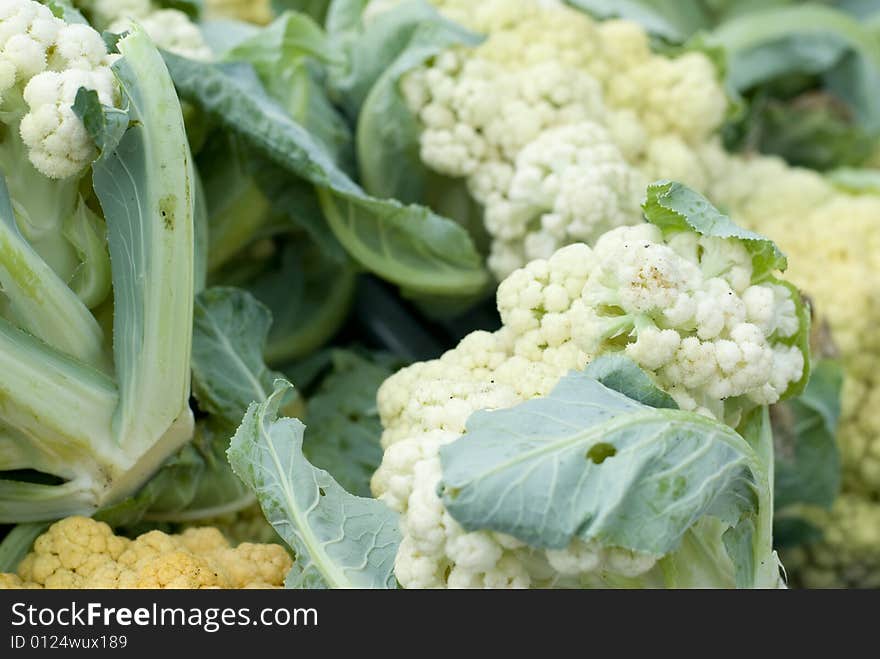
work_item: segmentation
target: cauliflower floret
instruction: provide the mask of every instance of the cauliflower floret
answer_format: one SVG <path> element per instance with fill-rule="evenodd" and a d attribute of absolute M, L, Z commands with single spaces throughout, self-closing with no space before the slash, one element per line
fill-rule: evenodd
<path fill-rule="evenodd" d="M 116 587 L 120 589 L 193 589 L 227 587 L 221 576 L 205 558 L 180 550 L 173 550 L 155 557 L 151 560 L 140 563 L 132 569 L 120 573 Z"/>
<path fill-rule="evenodd" d="M 95 70 L 68 69 L 62 72 L 46 71 L 31 79 L 24 91 L 24 99 L 31 111 L 23 117 L 20 126 L 22 140 L 29 149 L 31 161 L 40 172 L 51 178 L 61 179 L 76 175 L 92 161 L 96 154 L 95 146 L 84 125 L 74 112 L 72 107 L 79 89 L 84 88 L 96 91 L 102 103 L 113 106 L 115 99 L 115 81 L 109 68 L 101 67 Z"/>
<path fill-rule="evenodd" d="M 127 15 L 112 23 L 109 28 L 110 32 L 120 33 L 130 30 L 134 18 L 138 22 L 159 47 L 181 56 L 196 60 L 210 60 L 213 56 L 211 49 L 206 44 L 199 28 L 185 13 L 174 9 L 160 9 L 138 17 Z"/>
<path fill-rule="evenodd" d="M 610 77 L 607 91 L 609 105 L 632 108 L 641 118 L 647 130 L 653 135 L 676 134 L 681 136 L 688 142 L 695 143 L 703 141 L 720 127 L 724 120 L 728 104 L 727 99 L 720 87 L 717 73 L 711 61 L 701 53 L 691 52 L 674 59 L 656 55 L 628 70 L 626 75 Z"/>
<path fill-rule="evenodd" d="M 473 198 L 484 207 L 484 224 L 492 239 L 488 266 L 499 280 L 535 258 L 547 258 L 563 245 L 579 241 L 590 243 L 609 228 L 639 222 L 643 188 L 650 179 L 675 177 L 703 189 L 708 184 L 698 149 L 721 126 L 728 102 L 709 59 L 694 52 L 673 60 L 650 52 L 648 36 L 638 24 L 624 21 L 596 22 L 584 14 L 559 4 L 524 0 L 505 2 L 491 1 L 478 3 L 434 2 L 451 18 L 488 35 L 484 43 L 472 49 L 452 48 L 402 78 L 401 89 L 410 109 L 421 120 L 420 155 L 426 166 L 449 177 L 464 178 Z M 372 3 L 376 11 L 387 11 L 390 3 Z"/>
<path fill-rule="evenodd" d="M 787 551 L 786 568 L 796 581 L 812 586 L 877 583 L 859 529 L 870 526 L 880 488 L 880 418 L 876 412 L 880 399 L 877 375 L 880 365 L 880 340 L 875 330 L 880 318 L 880 230 L 875 219 L 880 215 L 880 199 L 875 195 L 853 195 L 838 191 L 816 172 L 790 167 L 776 157 L 727 155 L 713 144 L 700 151 L 710 177 L 710 198 L 723 205 L 739 224 L 773 238 L 790 259 L 789 279 L 809 295 L 820 318 L 827 320 L 845 370 L 838 438 L 844 470 L 844 495 L 831 512 L 824 515 L 820 525 L 833 531 L 826 541 L 807 551 Z M 744 291 L 748 321 L 782 337 L 792 330 L 792 310 L 786 299 L 787 290 L 766 287 Z M 785 355 L 779 355 L 780 366 L 785 365 Z"/>
<path fill-rule="evenodd" d="M 52 59 L 53 70 L 75 69 L 85 71 L 96 71 L 110 65 L 114 58 L 107 53 L 106 45 L 100 34 L 88 25 L 78 24 L 65 25 L 59 30 Z"/>
<path fill-rule="evenodd" d="M 633 332 L 637 339 L 625 347 L 628 354 L 645 368 L 657 370 L 660 385 L 670 391 L 684 409 L 696 409 L 702 396 L 717 400 L 746 395 L 778 399 L 800 375 L 776 388 L 772 377 L 777 358 L 771 338 L 776 329 L 745 323 L 746 305 L 726 279 L 705 275 L 717 273 L 719 260 L 743 267 L 735 241 L 726 241 L 726 246 L 704 236 L 696 241 L 704 250 L 683 250 L 681 241 L 675 238 L 671 242 L 678 250 L 660 243 L 657 228 L 646 225 L 611 231 L 600 239 L 595 250 L 599 260 L 581 295 L 583 303 L 575 303 L 571 309 L 577 317 L 577 340 L 584 351 L 595 354 L 608 341 Z M 791 368 L 784 372 L 802 371 L 804 361 L 791 356 Z M 750 268 L 731 276 L 734 281 L 750 276 Z M 772 301 L 774 294 L 770 284 L 761 284 L 758 288 L 767 287 Z M 728 275 L 737 268 L 724 267 Z M 782 304 L 794 302 L 785 297 Z"/>
<path fill-rule="evenodd" d="M 149 14 L 154 9 L 150 0 L 77 0 L 73 3 L 89 14 L 92 23 L 102 29 L 106 28 L 117 19 L 124 16 L 131 18 L 139 19 Z"/>
<path fill-rule="evenodd" d="M 18 573 L 23 581 L 39 584 L 47 588 L 84 588 L 89 578 L 105 564 L 117 561 L 130 543 L 127 539 L 115 536 L 109 526 L 83 517 L 70 517 L 53 524 L 48 531 L 36 539 L 32 552 L 25 557 L 19 567 Z"/>
<path fill-rule="evenodd" d="M 805 364 L 801 350 L 780 341 L 780 318 L 787 318 L 794 301 L 790 292 L 772 279 L 753 284 L 749 256 L 738 240 L 676 235 L 669 239 L 653 224 L 616 228 L 601 236 L 594 249 L 577 243 L 557 251 L 550 259 L 533 261 L 501 282 L 496 297 L 503 327 L 494 333 L 475 332 L 437 360 L 414 364 L 386 380 L 377 394 L 385 454 L 371 484 L 374 494 L 400 513 L 404 539 L 397 557 L 396 574 L 403 587 L 520 587 L 561 585 L 605 585 L 651 572 L 658 558 L 596 543 L 576 541 L 566 549 L 536 550 L 488 531 L 466 532 L 447 512 L 437 490 L 442 474 L 440 448 L 466 433 L 466 420 L 477 410 L 507 408 L 525 400 L 546 395 L 570 369 L 582 369 L 597 355 L 622 351 L 630 355 L 682 408 L 730 421 L 750 405 L 775 402 L 802 378 Z M 746 322 L 749 306 L 741 295 L 748 290 L 753 313 L 759 313 L 758 323 Z M 762 304 L 780 305 L 766 310 Z"/>
<path fill-rule="evenodd" d="M 525 237 L 525 255 L 527 259 L 548 258 L 562 246 L 575 242 L 592 242 L 604 232 L 617 226 L 637 223 L 641 216 L 640 202 L 646 183 L 637 171 L 627 164 L 605 130 L 596 123 L 586 122 L 545 131 L 519 153 L 506 196 L 489 198 L 486 209 L 487 229 L 494 235 L 501 235 L 505 238 Z M 498 202 L 506 204 L 507 214 L 493 212 Z M 510 274 L 495 270 L 496 276 L 502 277 Z M 538 221 L 541 227 L 537 230 L 531 229 Z"/>
<path fill-rule="evenodd" d="M 40 587 L 32 582 L 26 582 L 16 575 L 7 573 L 0 573 L 0 590 L 36 589 Z"/>
<path fill-rule="evenodd" d="M 70 517 L 55 523 L 35 541 L 32 551 L 21 562 L 17 575 L 0 574 L 0 587 L 60 588 L 273 588 L 281 586 L 293 562 L 281 545 L 244 543 L 233 549 L 219 530 L 209 527 L 187 529 L 182 535 L 170 535 L 157 531 L 150 531 L 133 540 L 114 535 L 108 524 L 83 517 Z"/>
<path fill-rule="evenodd" d="M 240 588 L 259 589 L 274 588 L 284 583 L 285 576 L 291 567 L 291 557 L 281 545 L 270 544 L 243 543 L 234 548 L 221 548 L 212 554 L 213 561 L 219 568 L 230 588 Z"/>
<path fill-rule="evenodd" d="M 27 0 L 15 0 L 2 3 L 0 7 L 0 58 L 2 74 L 0 78 L 0 93 L 4 93 L 17 82 L 24 84 L 27 80 L 48 68 L 48 53 L 55 45 L 59 31 L 65 26 L 64 22 L 56 18 L 48 8 L 38 3 Z"/>
<path fill-rule="evenodd" d="M 65 179 L 80 173 L 95 157 L 95 147 L 82 122 L 73 111 L 72 106 L 80 87 L 96 91 L 102 103 L 113 107 L 118 101 L 117 83 L 109 67 L 118 56 L 108 54 L 104 41 L 96 31 L 87 25 L 69 24 L 55 17 L 47 7 L 30 0 L 10 0 L 0 5 L 0 98 L 5 122 L 11 126 L 20 118 L 20 125 L 12 128 L 19 131 L 31 161 L 38 171 L 52 179 Z"/>

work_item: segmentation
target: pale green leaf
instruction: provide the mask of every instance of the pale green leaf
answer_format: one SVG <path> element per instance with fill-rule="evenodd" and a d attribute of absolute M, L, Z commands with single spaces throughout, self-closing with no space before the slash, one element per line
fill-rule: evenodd
<path fill-rule="evenodd" d="M 734 430 L 708 418 L 679 410 L 651 408 L 614 391 L 583 373 L 571 372 L 547 397 L 528 401 L 510 409 L 476 412 L 468 421 L 466 435 L 441 449 L 443 476 L 439 489 L 448 512 L 467 530 L 485 529 L 509 534 L 535 547 L 562 548 L 578 537 L 661 556 L 677 548 L 685 532 L 704 515 L 716 516 L 733 527 L 742 516 L 758 514 L 759 498 L 755 490 L 765 487 L 755 453 Z"/>
<path fill-rule="evenodd" d="M 192 362 L 194 391 L 200 407 L 213 415 L 219 416 L 234 427 L 238 424 L 251 403 L 264 401 L 272 391 L 274 382 L 279 375 L 269 370 L 263 359 L 263 351 L 272 322 L 271 312 L 247 292 L 235 288 L 215 287 L 202 292 L 195 300 Z"/>
<path fill-rule="evenodd" d="M 311 465 L 302 454 L 304 425 L 296 419 L 278 418 L 278 410 L 291 384 L 279 380 L 273 394 L 265 403 L 252 405 L 232 441 L 228 456 L 235 472 L 256 493 L 267 519 L 295 553 L 295 562 L 286 582 L 289 588 L 395 588 L 396 582 L 393 573 L 394 560 L 401 537 L 396 514 L 378 500 L 359 498 L 348 493 L 326 472 Z"/>
<path fill-rule="evenodd" d="M 670 181 L 658 181 L 649 186 L 643 207 L 646 219 L 667 234 L 683 231 L 694 231 L 701 235 L 722 238 L 731 238 L 741 241 L 752 256 L 753 268 L 753 281 L 758 282 L 775 271 L 784 271 L 787 265 L 786 258 L 773 241 L 759 234 L 738 227 L 730 218 L 719 211 L 704 197 L 681 183 Z"/>
<path fill-rule="evenodd" d="M 393 199 L 380 200 L 369 196 L 336 166 L 324 146 L 265 94 L 252 68 L 242 64 L 218 65 L 195 62 L 168 54 L 166 58 L 181 95 L 199 106 L 229 130 L 241 135 L 252 147 L 297 177 L 304 178 L 320 190 L 322 209 L 337 238 L 354 258 L 376 274 L 396 284 L 427 293 L 465 295 L 482 289 L 488 282 L 488 276 L 467 232 L 455 223 L 419 206 L 407 206 Z"/>

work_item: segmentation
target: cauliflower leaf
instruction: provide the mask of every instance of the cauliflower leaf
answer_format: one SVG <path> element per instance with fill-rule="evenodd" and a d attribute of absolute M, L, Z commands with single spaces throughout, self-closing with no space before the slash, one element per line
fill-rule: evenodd
<path fill-rule="evenodd" d="M 267 519 L 295 553 L 296 559 L 286 581 L 288 588 L 395 588 L 396 582 L 393 572 L 394 560 L 401 537 L 396 514 L 379 501 L 357 497 L 348 493 L 325 471 L 314 467 L 302 454 L 305 427 L 298 419 L 278 418 L 279 406 L 292 385 L 279 379 L 272 395 L 264 402 L 251 405 L 229 448 L 228 457 L 236 474 L 256 493 Z"/>
<path fill-rule="evenodd" d="M 601 543 L 661 557 L 678 548 L 685 533 L 704 515 L 716 516 L 732 528 L 772 513 L 767 472 L 750 444 L 729 427 L 701 415 L 670 409 L 652 408 L 611 389 L 590 376 L 588 370 L 570 373 L 546 396 L 504 410 L 476 412 L 468 421 L 466 437 L 440 448 L 444 476 L 439 488 L 448 511 L 467 531 L 490 530 L 510 535 L 536 548 L 563 549 L 576 539 Z M 754 534 L 750 561 L 755 564 L 770 562 L 769 538 Z"/>
<path fill-rule="evenodd" d="M 326 219 L 338 239 L 351 255 L 365 267 L 393 283 L 428 293 L 460 295 L 481 290 L 489 280 L 468 233 L 455 223 L 419 206 L 408 206 L 391 199 L 379 199 L 369 196 L 335 164 L 326 147 L 290 116 L 285 109 L 268 96 L 250 66 L 242 63 L 211 65 L 167 54 L 166 61 L 182 97 L 196 104 L 226 128 L 240 135 L 255 149 L 292 174 L 306 180 L 316 187 Z"/>

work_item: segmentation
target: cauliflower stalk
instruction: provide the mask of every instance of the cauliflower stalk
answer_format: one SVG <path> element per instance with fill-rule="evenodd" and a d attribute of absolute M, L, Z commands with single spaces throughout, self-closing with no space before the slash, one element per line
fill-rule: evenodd
<path fill-rule="evenodd" d="M 0 392 L 4 402 L 0 417 L 0 522 L 56 519 L 69 514 L 88 514 L 137 490 L 167 458 L 192 437 L 193 418 L 188 404 L 194 281 L 193 236 L 193 172 L 177 96 L 161 57 L 142 29 L 118 41 L 119 54 L 110 54 L 101 36 L 87 25 L 66 23 L 41 4 L 27 0 L 6 0 L 0 4 L 0 68 L 4 72 L 0 105 L 0 158 L 6 182 L 0 181 Z"/>
<path fill-rule="evenodd" d="M 280 588 L 291 565 L 290 557 L 281 545 L 245 543 L 232 547 L 219 530 L 209 526 L 188 529 L 179 535 L 168 535 L 160 531 L 149 531 L 132 540 L 115 535 L 107 524 L 83 517 L 73 516 L 55 523 L 35 541 L 32 551 L 21 561 L 16 574 L 0 574 L 0 588 L 95 589 L 127 589 Z"/>
<path fill-rule="evenodd" d="M 403 587 L 452 587 L 609 586 L 637 583 L 669 586 L 671 564 L 683 577 L 672 585 L 733 585 L 732 572 L 701 573 L 701 566 L 726 565 L 720 543 L 727 527 L 711 517 L 702 519 L 694 530 L 714 550 L 711 558 L 691 563 L 642 551 L 633 546 L 608 546 L 599 536 L 574 538 L 567 547 L 538 547 L 509 532 L 499 533 L 490 519 L 468 520 L 467 528 L 449 509 L 457 494 L 441 497 L 438 487 L 445 477 L 442 455 L 451 443 L 466 447 L 477 410 L 502 410 L 531 399 L 548 396 L 569 370 L 583 368 L 601 356 L 618 354 L 631 358 L 680 409 L 743 429 L 757 410 L 800 391 L 808 377 L 808 316 L 796 290 L 772 274 L 785 268 L 785 259 L 770 241 L 736 227 L 698 195 L 678 184 L 662 183 L 650 187 L 644 212 L 652 224 L 612 229 L 591 247 L 576 243 L 516 271 L 499 285 L 497 300 L 504 327 L 495 333 L 476 331 L 438 360 L 414 364 L 388 379 L 379 390 L 378 401 L 383 427 L 384 460 L 372 480 L 373 493 L 401 515 L 402 540 L 394 569 Z M 681 547 L 701 544 L 690 535 Z M 771 575 L 761 585 L 775 585 L 778 577 Z M 689 582 L 684 563 L 694 571 Z"/>

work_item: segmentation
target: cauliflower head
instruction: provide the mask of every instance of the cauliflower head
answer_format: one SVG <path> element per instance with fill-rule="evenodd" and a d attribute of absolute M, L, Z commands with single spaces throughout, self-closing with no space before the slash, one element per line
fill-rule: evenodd
<path fill-rule="evenodd" d="M 880 495 L 880 423 L 874 402 L 878 399 L 878 368 L 880 364 L 880 341 L 875 330 L 880 317 L 880 231 L 875 219 L 880 215 L 880 197 L 873 194 L 852 194 L 837 189 L 826 179 L 814 172 L 788 166 L 778 158 L 759 156 L 723 156 L 716 154 L 710 197 L 726 207 L 738 223 L 773 238 L 791 259 L 790 279 L 811 297 L 820 316 L 828 322 L 845 371 L 841 417 L 838 438 L 843 460 L 845 490 L 874 498 Z"/>
<path fill-rule="evenodd" d="M 596 21 L 557 2 L 530 0 L 436 0 L 432 3 L 447 17 L 487 36 L 481 46 L 448 50 L 402 78 L 400 91 L 419 120 L 421 159 L 430 169 L 465 181 L 472 196 L 484 207 L 484 223 L 492 240 L 488 266 L 500 280 L 534 258 L 545 258 L 567 243 L 581 241 L 591 245 L 610 225 L 585 221 L 591 209 L 602 207 L 608 222 L 624 225 L 640 221 L 634 209 L 642 197 L 620 182 L 666 178 L 680 181 L 703 193 L 742 226 L 771 237 L 792 260 L 787 278 L 808 294 L 821 318 L 829 322 L 846 371 L 838 439 L 843 457 L 845 491 L 862 497 L 866 505 L 880 498 L 880 418 L 876 413 L 879 340 L 873 329 L 880 320 L 878 194 L 843 192 L 817 172 L 790 166 L 777 157 L 727 153 L 716 135 L 729 106 L 709 59 L 696 52 L 670 58 L 653 52 L 643 28 L 624 20 Z M 660 334 L 643 333 L 642 345 L 659 344 Z M 564 182 L 579 180 L 578 195 L 569 195 Z M 563 152 L 552 137 L 568 132 Z M 674 345 L 672 335 L 666 334 L 669 351 Z M 761 305 L 753 294 L 748 297 L 752 305 Z M 619 152 L 610 159 L 610 145 Z"/>
<path fill-rule="evenodd" d="M 191 528 L 178 535 L 168 535 L 159 531 L 150 531 L 133 540 L 115 535 L 107 524 L 84 517 L 69 517 L 55 523 L 35 541 L 32 551 L 22 561 L 16 574 L 0 574 L 0 588 L 101 589 L 169 588 L 186 589 L 211 588 L 280 588 L 293 561 L 281 545 L 245 543 L 232 547 L 219 530 L 212 527 Z"/>
<path fill-rule="evenodd" d="M 845 493 L 839 497 L 830 511 L 816 508 L 805 512 L 805 518 L 822 531 L 822 540 L 782 551 L 783 558 L 797 585 L 806 588 L 880 588 L 880 505 L 857 494 Z"/>
<path fill-rule="evenodd" d="M 184 12 L 176 9 L 166 9 L 149 0 L 75 0 L 74 4 L 86 12 L 92 24 L 99 29 L 119 34 L 129 31 L 135 22 L 141 25 L 150 37 L 160 48 L 187 58 L 201 60 L 210 60 L 213 56 L 197 24 Z"/>
<path fill-rule="evenodd" d="M 159 47 L 181 56 L 197 60 L 209 60 L 213 58 L 213 53 L 206 43 L 199 28 L 184 12 L 173 9 L 158 9 L 141 16 L 123 15 L 112 22 L 108 29 L 112 32 L 121 33 L 131 29 L 132 21 L 137 21 L 156 43 Z"/>
<path fill-rule="evenodd" d="M 109 54 L 100 34 L 86 25 L 69 24 L 58 18 L 46 6 L 31 0 L 8 0 L 0 4 L 0 119 L 7 134 L 5 138 L 9 151 L 21 150 L 16 143 L 20 139 L 31 163 L 41 174 L 51 179 L 67 179 L 79 174 L 89 165 L 96 155 L 95 145 L 72 106 L 80 88 L 95 91 L 102 104 L 115 107 L 119 101 L 119 90 L 110 67 L 118 56 Z"/>
<path fill-rule="evenodd" d="M 725 118 L 728 102 L 711 61 L 700 53 L 689 53 L 674 59 L 651 53 L 647 33 L 635 23 L 620 21 L 598 22 L 564 5 L 533 0 L 489 0 L 481 3 L 435 2 L 439 9 L 452 19 L 487 36 L 479 47 L 453 47 L 401 78 L 401 92 L 422 127 L 419 141 L 421 161 L 430 169 L 449 177 L 464 179 L 473 198 L 485 208 L 484 222 L 492 241 L 489 267 L 500 280 L 534 258 L 546 258 L 561 246 L 581 240 L 590 244 L 611 227 L 640 222 L 639 206 L 647 180 L 672 177 L 697 186 L 691 151 L 712 139 Z M 374 13 L 389 8 L 372 3 Z"/>
<path fill-rule="evenodd" d="M 880 400 L 880 339 L 876 331 L 880 318 L 880 230 L 875 219 L 880 215 L 880 195 L 857 194 L 837 189 L 829 180 L 812 171 L 790 167 L 777 157 L 726 155 L 717 150 L 710 155 L 702 154 L 711 182 L 710 197 L 725 206 L 738 223 L 773 238 L 792 260 L 788 278 L 809 295 L 819 316 L 830 326 L 833 341 L 844 369 L 841 415 L 837 435 L 843 465 L 843 494 L 831 511 L 816 511 L 809 519 L 826 536 L 824 540 L 803 550 L 789 550 L 785 553 L 786 567 L 796 583 L 809 587 L 876 586 L 876 561 L 871 528 L 876 528 L 880 517 L 880 416 L 877 411 Z"/>
<path fill-rule="evenodd" d="M 403 587 L 514 587 L 610 584 L 650 572 L 658 558 L 592 542 L 575 541 L 567 550 L 536 550 L 515 539 L 487 531 L 465 532 L 445 509 L 436 489 L 441 477 L 440 448 L 466 433 L 466 421 L 476 410 L 509 408 L 527 399 L 546 396 L 568 371 L 583 368 L 600 354 L 623 353 L 634 359 L 684 410 L 695 411 L 737 425 L 743 409 L 775 402 L 803 384 L 807 368 L 801 343 L 806 323 L 797 293 L 780 281 L 760 273 L 746 239 L 705 235 L 689 230 L 665 230 L 651 224 L 615 228 L 602 236 L 593 247 L 575 243 L 517 270 L 500 284 L 496 298 L 504 327 L 494 333 L 475 331 L 438 360 L 414 364 L 386 380 L 377 394 L 383 429 L 384 460 L 372 479 L 373 493 L 401 514 L 403 537 L 394 570 Z"/>

